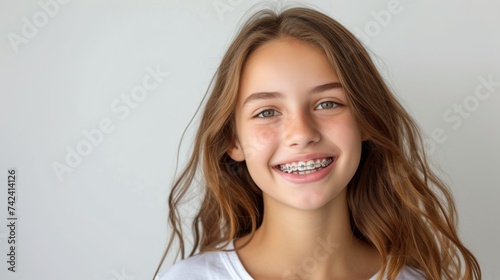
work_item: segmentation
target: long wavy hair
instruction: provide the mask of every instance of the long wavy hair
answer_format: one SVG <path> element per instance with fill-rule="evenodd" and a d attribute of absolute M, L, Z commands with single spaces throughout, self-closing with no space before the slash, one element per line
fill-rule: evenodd
<path fill-rule="evenodd" d="M 180 240 L 176 257 L 185 258 L 185 246 L 179 209 L 187 193 L 194 184 L 203 190 L 203 198 L 192 222 L 193 246 L 189 256 L 199 252 L 222 250 L 232 239 L 249 234 L 253 235 L 262 222 L 264 213 L 262 192 L 252 179 L 244 162 L 239 163 L 231 160 L 226 152 L 235 144 L 235 110 L 242 70 L 249 55 L 260 46 L 272 40 L 287 37 L 304 41 L 321 50 L 326 56 L 338 75 L 359 128 L 370 139 L 363 142 L 361 162 L 354 176 L 347 186 L 347 197 L 351 220 L 351 225 L 355 235 L 372 245 L 379 253 L 382 263 L 379 279 L 384 275 L 394 280 L 404 265 L 421 270 L 428 279 L 481 279 L 481 272 L 477 260 L 461 241 L 457 233 L 457 215 L 453 198 L 447 186 L 432 170 L 426 157 L 421 134 L 415 122 L 391 93 L 364 47 L 353 34 L 335 20 L 312 8 L 294 7 L 278 12 L 272 9 L 260 10 L 248 19 L 227 50 L 205 96 L 209 93 L 206 102 L 189 160 L 186 166 L 174 183 L 168 199 L 169 211 L 168 220 L 173 233 L 154 276 L 156 276 L 176 237 Z"/>

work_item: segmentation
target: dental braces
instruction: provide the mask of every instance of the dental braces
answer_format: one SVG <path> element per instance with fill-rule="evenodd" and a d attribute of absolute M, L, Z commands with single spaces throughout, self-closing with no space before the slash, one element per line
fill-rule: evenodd
<path fill-rule="evenodd" d="M 334 158 L 331 158 L 327 160 L 324 160 L 321 162 L 308 161 L 307 163 L 303 162 L 300 162 L 296 165 L 292 165 L 288 166 L 284 165 L 280 165 L 280 170 L 286 172 L 302 171 L 313 170 L 321 167 L 323 168 L 327 166 L 332 163 L 333 159 Z"/>

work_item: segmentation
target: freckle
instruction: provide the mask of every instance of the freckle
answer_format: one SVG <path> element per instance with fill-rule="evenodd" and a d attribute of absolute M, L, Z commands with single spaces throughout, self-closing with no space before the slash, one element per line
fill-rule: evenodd
<path fill-rule="evenodd" d="M 273 134 L 271 131 L 267 130 L 263 131 L 261 131 L 258 136 L 258 141 L 262 142 L 262 141 L 266 142 L 270 139 L 272 138 Z"/>

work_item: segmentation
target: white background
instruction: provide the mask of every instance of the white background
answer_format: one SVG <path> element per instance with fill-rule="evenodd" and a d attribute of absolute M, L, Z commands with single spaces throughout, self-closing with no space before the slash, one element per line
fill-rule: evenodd
<path fill-rule="evenodd" d="M 52 1 L 2 1 L 0 6 L 0 213 L 0 279 L 95 279 L 116 280 L 151 279 L 167 241 L 166 200 L 173 177 L 177 147 L 182 132 L 193 115 L 244 13 L 258 1 L 213 0 L 181 1 L 91 1 L 75 0 L 49 7 L 50 16 L 42 6 Z M 500 2 L 491 0 L 473 1 L 456 0 L 428 1 L 394 0 L 400 10 L 384 22 L 376 19 L 381 10 L 387 10 L 389 0 L 367 1 L 308 1 L 352 30 L 364 30 L 371 41 L 365 43 L 378 58 L 381 69 L 395 93 L 429 136 L 438 128 L 446 139 L 441 143 L 429 142 L 431 157 L 441 168 L 452 188 L 459 211 L 461 238 L 479 259 L 486 280 L 499 276 L 500 197 L 500 88 L 498 84 L 487 91 L 483 88 L 481 92 L 490 95 L 480 100 L 474 95 L 482 77 L 500 83 Z M 59 180 L 53 168 L 54 161 L 66 165 L 67 149 L 75 149 L 87 139 L 81 130 L 93 131 L 107 118 L 114 128 L 77 164 Z M 17 167 L 16 233 L 17 249 L 16 273 L 7 272 L 8 235 L 7 220 L 7 169 Z M 141 85 L 148 67 L 169 73 L 127 116 L 113 111 L 112 104 L 123 106 L 121 95 L 130 96 L 133 88 Z M 181 151 L 181 164 L 191 143 L 189 136 Z M 462 116 L 453 109 L 465 102 L 466 110 Z M 35 31 L 25 26 L 36 22 Z"/>

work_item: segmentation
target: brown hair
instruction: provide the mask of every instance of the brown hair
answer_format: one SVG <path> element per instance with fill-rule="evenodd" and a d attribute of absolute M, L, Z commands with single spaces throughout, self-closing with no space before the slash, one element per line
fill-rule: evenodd
<path fill-rule="evenodd" d="M 207 100 L 195 140 L 193 150 L 187 165 L 173 185 L 168 201 L 170 210 L 168 219 L 174 231 L 155 274 L 156 276 L 176 236 L 179 240 L 181 258 L 185 259 L 185 249 L 179 207 L 192 185 L 201 186 L 204 192 L 201 206 L 197 211 L 192 224 L 194 242 L 190 257 L 198 250 L 202 252 L 220 250 L 217 245 L 225 242 L 224 247 L 233 239 L 248 234 L 253 234 L 263 220 L 263 202 L 262 193 L 250 176 L 244 162 L 236 163 L 228 157 L 227 152 L 234 145 L 235 133 L 234 116 L 241 72 L 249 55 L 260 46 L 274 39 L 289 37 L 307 42 L 323 51 L 336 71 L 346 94 L 359 128 L 370 139 L 363 142 L 361 162 L 356 173 L 347 187 L 347 196 L 353 232 L 378 250 L 383 264 L 379 279 L 385 274 L 393 280 L 405 265 L 421 270 L 428 279 L 481 279 L 480 266 L 471 252 L 461 242 L 457 233 L 456 209 L 450 191 L 431 169 L 426 157 L 418 127 L 387 87 L 362 44 L 343 26 L 328 16 L 309 8 L 290 8 L 281 12 L 265 9 L 253 15 L 244 25 L 225 54 L 212 82 L 213 86 Z"/>

